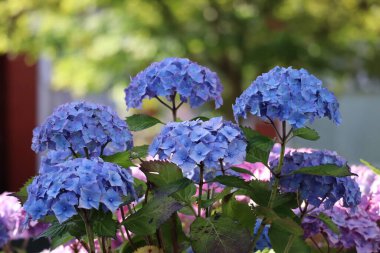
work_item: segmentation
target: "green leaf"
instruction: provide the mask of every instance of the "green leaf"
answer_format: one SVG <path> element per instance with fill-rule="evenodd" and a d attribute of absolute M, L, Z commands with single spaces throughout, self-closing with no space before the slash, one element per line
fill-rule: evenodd
<path fill-rule="evenodd" d="M 27 180 L 27 181 L 18 192 L 14 194 L 20 201 L 22 204 L 26 201 L 28 196 L 27 189 L 29 185 L 33 182 L 34 178 L 35 177 L 32 177 Z"/>
<path fill-rule="evenodd" d="M 233 176 L 229 176 L 221 175 L 223 176 L 218 176 L 213 179 L 212 182 L 217 182 L 227 186 L 232 187 L 249 190 L 252 190 L 252 188 L 249 184 L 249 183 L 238 177 Z"/>
<path fill-rule="evenodd" d="M 173 251 L 172 244 L 173 246 L 173 237 L 175 237 L 179 246 L 179 252 L 182 252 L 189 248 L 190 244 L 189 239 L 185 234 L 183 230 L 181 221 L 178 216 L 177 214 L 173 214 L 160 228 L 160 230 L 162 234 L 163 239 L 164 251 L 166 253 L 172 253 Z"/>
<path fill-rule="evenodd" d="M 254 163 L 256 162 L 260 162 L 267 165 L 269 156 L 275 142 L 271 139 L 267 137 L 262 135 L 258 132 L 250 128 L 246 127 L 241 128 L 244 133 L 246 137 L 248 142 L 247 149 L 246 161 Z"/>
<path fill-rule="evenodd" d="M 52 222 L 52 223 L 47 230 L 46 230 L 38 236 L 38 238 L 45 237 L 47 237 L 53 240 L 60 237 L 64 236 L 64 234 L 68 233 L 73 236 L 77 238 L 79 238 L 86 234 L 84 224 L 81 218 L 77 215 L 76 215 L 61 224 L 57 221 Z"/>
<path fill-rule="evenodd" d="M 233 194 L 229 194 L 223 198 L 222 211 L 223 215 L 229 217 L 234 220 L 239 222 L 242 226 L 246 228 L 251 232 L 253 232 L 253 228 L 255 227 L 256 219 L 255 215 L 251 208 L 247 203 L 239 202 L 234 198 Z"/>
<path fill-rule="evenodd" d="M 68 233 L 66 233 L 61 236 L 54 237 L 51 241 L 50 250 L 52 250 L 61 245 L 65 244 L 71 240 L 76 239 L 73 236 Z"/>
<path fill-rule="evenodd" d="M 161 187 L 165 187 L 169 184 L 184 178 L 181 170 L 178 166 L 174 164 L 169 162 L 155 161 L 145 161 L 141 163 L 140 168 L 144 173 L 149 181 L 157 188 Z M 196 188 L 193 183 L 171 195 L 176 199 L 185 202 L 190 202 L 191 198 L 196 192 Z"/>
<path fill-rule="evenodd" d="M 107 212 L 105 213 L 101 211 L 95 211 L 91 217 L 91 219 L 93 226 L 94 233 L 98 236 L 111 237 L 115 237 L 118 226 L 117 222 L 113 219 L 112 214 L 111 212 Z"/>
<path fill-rule="evenodd" d="M 375 174 L 380 175 L 380 169 L 374 166 L 370 163 L 369 162 L 362 159 L 360 159 L 361 164 L 362 163 L 373 171 Z"/>
<path fill-rule="evenodd" d="M 141 146 L 137 146 L 133 147 L 133 148 L 130 152 L 130 159 L 145 158 L 148 154 L 149 145 L 143 145 Z"/>
<path fill-rule="evenodd" d="M 202 200 L 201 204 L 202 208 L 207 208 L 217 201 L 222 199 L 227 195 L 231 193 L 232 188 L 230 187 L 225 187 L 222 192 L 219 193 L 215 195 L 212 199 L 206 200 Z"/>
<path fill-rule="evenodd" d="M 269 231 L 269 235 L 272 246 L 275 252 L 278 253 L 284 252 L 284 248 L 285 249 L 291 235 L 290 233 L 286 233 L 283 229 L 278 226 L 278 224 L 272 224 L 270 227 Z M 310 247 L 305 243 L 305 241 L 302 236 L 300 236 L 295 238 L 289 252 L 293 253 L 310 253 L 311 251 Z"/>
<path fill-rule="evenodd" d="M 140 131 L 151 127 L 157 124 L 163 124 L 161 121 L 153 117 L 143 114 L 136 114 L 126 118 L 126 121 L 131 131 Z"/>
<path fill-rule="evenodd" d="M 304 139 L 314 141 L 319 139 L 320 137 L 317 131 L 308 127 L 306 127 L 302 128 L 294 129 L 292 133 L 293 135 Z"/>
<path fill-rule="evenodd" d="M 163 186 L 169 183 L 169 182 L 173 182 L 182 178 L 183 178 L 182 172 L 180 168 L 176 165 L 173 163 L 161 161 L 145 161 L 141 163 L 140 167 L 141 171 L 145 174 L 149 182 L 150 182 L 157 186 Z"/>
<path fill-rule="evenodd" d="M 103 156 L 102 158 L 104 161 L 114 163 L 122 167 L 127 168 L 128 168 L 135 165 L 133 163 L 130 159 L 130 151 L 126 151 L 124 152 L 116 153 L 116 154 L 108 156 Z"/>
<path fill-rule="evenodd" d="M 239 190 L 239 194 L 245 195 L 250 197 L 254 202 L 262 206 L 266 206 L 268 203 L 271 193 L 271 191 L 268 183 L 266 182 L 261 181 L 257 180 L 253 180 L 249 182 L 250 188 L 251 189 L 245 190 Z"/>
<path fill-rule="evenodd" d="M 163 186 L 159 187 L 155 189 L 155 196 L 159 197 L 160 196 L 168 196 L 181 190 L 193 183 L 190 179 L 186 178 L 180 178 L 180 179 L 173 182 L 171 182 Z"/>
<path fill-rule="evenodd" d="M 290 208 L 297 208 L 298 205 L 297 200 L 297 194 L 295 193 L 283 193 L 281 194 L 277 194 L 276 199 L 275 197 L 274 203 L 272 207 L 275 208 L 279 206 L 286 206 Z"/>
<path fill-rule="evenodd" d="M 323 213 L 318 213 L 320 214 L 316 217 L 319 219 L 332 231 L 336 234 L 340 234 L 340 231 L 338 226 L 334 223 L 330 217 Z"/>
<path fill-rule="evenodd" d="M 298 235 L 303 235 L 303 230 L 300 225 L 295 222 L 295 221 L 288 217 L 282 218 L 273 210 L 267 207 L 260 206 L 256 206 L 255 209 L 256 214 L 259 216 L 265 217 L 270 223 L 275 224 L 277 225 L 279 229 L 283 229 L 282 230 L 291 234 Z"/>
<path fill-rule="evenodd" d="M 250 243 L 251 236 L 250 232 L 238 223 L 234 222 L 231 218 L 222 216 L 215 216 L 206 219 L 198 217 L 191 225 L 190 230 L 191 246 L 195 253 L 207 253 L 211 252 L 226 253 L 233 253 L 250 252 Z"/>
<path fill-rule="evenodd" d="M 254 176 L 254 174 L 248 170 L 246 169 L 235 167 L 231 167 L 230 169 L 238 173 L 252 175 L 250 176 Z"/>
<path fill-rule="evenodd" d="M 135 213 L 129 216 L 123 223 L 128 229 L 137 235 L 147 235 L 155 233 L 156 229 L 162 225 L 173 213 L 181 209 L 184 205 L 171 197 L 167 197 L 165 198 L 154 198 L 145 205 L 139 210 Z"/>
<path fill-rule="evenodd" d="M 334 164 L 328 164 L 324 165 L 314 166 L 301 168 L 293 172 L 292 174 L 305 174 L 321 176 L 325 176 L 342 177 L 355 175 L 357 174 L 351 173 L 350 169 L 348 165 L 341 167 Z"/>

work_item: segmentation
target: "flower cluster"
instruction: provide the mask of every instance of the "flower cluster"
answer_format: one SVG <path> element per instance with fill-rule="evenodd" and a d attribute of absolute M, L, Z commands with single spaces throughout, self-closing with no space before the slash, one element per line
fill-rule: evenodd
<path fill-rule="evenodd" d="M 47 225 L 42 223 L 32 222 L 26 224 L 25 222 L 26 214 L 19 201 L 16 197 L 12 196 L 10 192 L 5 192 L 0 195 L 0 219 L 4 227 L 0 231 L 6 233 L 8 240 L 25 239 L 35 236 L 39 234 L 44 230 L 45 230 Z M 6 238 L 3 235 L 2 238 Z M 1 242 L 0 245 L 1 248 Z"/>
<path fill-rule="evenodd" d="M 0 218 L 0 248 L 4 245 L 9 241 L 9 236 L 7 232 L 7 228 L 4 220 L 2 219 L 4 218 Z"/>
<path fill-rule="evenodd" d="M 28 198 L 24 205 L 25 210 L 33 220 L 39 219 L 50 214 L 54 214 L 61 223 L 78 213 L 76 208 L 109 210 L 113 212 L 117 209 L 122 202 L 122 196 L 128 196 L 134 199 L 135 195 L 133 187 L 133 179 L 131 175 L 130 170 L 122 168 L 112 163 L 104 162 L 99 158 L 94 158 L 91 160 L 83 158 L 77 158 L 56 165 L 52 172 L 48 171 L 35 177 L 32 183 L 28 187 Z"/>
<path fill-rule="evenodd" d="M 330 151 L 313 150 L 306 152 L 295 151 L 287 153 L 284 157 L 284 161 L 281 173 L 280 186 L 282 191 L 287 192 L 299 192 L 301 199 L 306 200 L 313 206 L 319 206 L 323 201 L 325 209 L 330 209 L 339 199 L 343 198 L 343 205 L 346 207 L 356 207 L 360 202 L 361 195 L 358 184 L 350 177 L 343 177 L 321 176 L 302 174 L 290 174 L 293 172 L 301 168 L 321 165 L 332 164 L 339 166 L 346 166 L 346 161 L 335 153 Z M 279 159 L 271 161 L 270 165 L 272 169 L 277 167 Z"/>
<path fill-rule="evenodd" d="M 260 250 L 260 251 L 265 249 L 272 248 L 268 232 L 269 232 L 270 225 L 266 225 L 256 244 L 254 251 Z M 256 222 L 254 230 L 254 235 L 256 235 L 257 234 L 262 221 L 261 219 L 258 219 Z"/>
<path fill-rule="evenodd" d="M 265 119 L 270 118 L 271 120 L 278 119 L 282 121 L 286 121 L 295 128 L 303 127 L 308 121 L 311 122 L 316 118 L 327 117 L 337 124 L 341 123 L 341 117 L 339 111 L 339 105 L 335 97 L 332 93 L 322 86 L 322 82 L 314 76 L 310 74 L 304 69 L 283 68 L 277 66 L 268 72 L 261 75 L 252 83 L 248 89 L 243 92 L 241 96 L 236 99 L 236 103 L 233 106 L 234 115 L 236 120 L 240 117 L 246 118 L 247 112 Z"/>
<path fill-rule="evenodd" d="M 358 175 L 357 180 L 358 183 L 363 195 L 362 202 L 366 202 L 369 203 L 366 208 L 368 215 L 374 215 L 376 219 L 380 220 L 380 176 L 374 173 L 372 170 L 365 166 L 351 166 L 351 171 Z"/>
<path fill-rule="evenodd" d="M 167 58 L 159 62 L 155 62 L 144 70 L 137 74 L 132 80 L 129 86 L 125 90 L 125 100 L 128 108 L 141 108 L 142 100 L 148 96 L 149 99 L 160 96 L 166 97 L 171 102 L 175 94 L 179 94 L 180 98 L 182 102 L 189 102 L 190 106 L 195 108 L 211 100 L 215 100 L 215 104 L 216 108 L 220 107 L 223 102 L 221 95 L 223 88 L 217 74 L 205 67 L 201 66 L 196 63 L 184 58 Z"/>
<path fill-rule="evenodd" d="M 46 120 L 42 125 L 34 129 L 33 134 L 32 149 L 37 152 L 42 152 L 46 150 L 63 151 L 71 150 L 74 153 L 84 156 L 97 157 L 103 154 L 108 155 L 123 151 L 132 147 L 133 143 L 132 136 L 125 121 L 119 118 L 115 112 L 110 107 L 86 102 L 72 102 L 59 106 Z"/>
<path fill-rule="evenodd" d="M 369 215 L 367 210 L 368 204 L 363 201 L 354 212 L 346 208 L 336 205 L 330 210 L 323 211 L 326 213 L 338 227 L 341 233 L 337 234 L 332 231 L 319 219 L 317 217 L 320 211 L 314 212 L 305 218 L 302 224 L 302 226 L 305 232 L 305 238 L 311 237 L 317 234 L 322 233 L 326 235 L 329 242 L 330 246 L 337 248 L 341 247 L 345 249 L 356 248 L 356 252 L 361 253 L 371 253 L 377 252 L 380 248 L 380 228 L 377 223 L 380 219 L 378 215 L 376 220 Z"/>
<path fill-rule="evenodd" d="M 180 122 L 181 123 L 173 122 L 168 124 L 163 128 L 161 132 L 153 141 L 149 148 L 149 154 L 153 156 L 157 155 L 161 159 L 169 159 L 180 167 L 188 178 L 194 178 L 198 172 L 194 169 L 202 163 L 205 167 L 205 175 L 213 176 L 218 170 L 221 171 L 221 168 L 226 169 L 233 165 L 242 163 L 245 159 L 246 141 L 242 132 L 238 126 L 228 121 L 223 121 L 222 116 L 205 121 L 200 120 Z"/>

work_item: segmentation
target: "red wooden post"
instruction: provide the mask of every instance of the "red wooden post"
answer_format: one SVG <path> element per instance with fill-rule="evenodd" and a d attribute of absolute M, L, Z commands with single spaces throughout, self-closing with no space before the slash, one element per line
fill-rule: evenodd
<path fill-rule="evenodd" d="M 17 191 L 31 176 L 35 175 L 36 169 L 36 156 L 31 148 L 32 131 L 36 124 L 37 92 L 37 72 L 36 65 L 26 65 L 24 57 L 20 56 L 11 59 L 6 56 L 1 56 L 0 61 L 0 70 L 1 80 L 0 95 L 1 102 L 0 121 L 1 119 L 0 137 L 1 151 L 0 162 L 1 169 L 0 174 L 0 191 Z"/>

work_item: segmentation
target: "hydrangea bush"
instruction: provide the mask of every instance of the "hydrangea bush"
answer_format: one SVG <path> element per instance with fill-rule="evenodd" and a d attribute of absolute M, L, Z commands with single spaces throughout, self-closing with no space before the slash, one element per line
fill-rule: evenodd
<path fill-rule="evenodd" d="M 133 78 L 125 91 L 126 108 L 140 108 L 145 98 L 155 98 L 172 112 L 172 121 L 167 123 L 147 115 L 135 114 L 122 121 L 109 107 L 86 102 L 74 102 L 60 106 L 33 134 L 32 149 L 42 154 L 39 172 L 17 195 L 25 198 L 26 222 L 42 220 L 51 224 L 40 236 L 51 239 L 51 252 L 157 252 L 234 253 L 263 252 L 289 253 L 330 252 L 333 247 L 338 251 L 355 248 L 360 252 L 378 252 L 379 238 L 374 233 L 378 231 L 379 209 L 371 203 L 379 199 L 379 193 L 362 182 L 375 182 L 378 177 L 351 169 L 344 158 L 331 151 L 306 149 L 294 150 L 285 146 L 293 138 L 301 138 L 313 141 L 319 138 L 318 133 L 307 125 L 318 118 L 327 117 L 337 124 L 341 121 L 338 102 L 333 93 L 324 88 L 321 81 L 305 70 L 277 67 L 258 77 L 236 101 L 233 107 L 236 122 L 227 121 L 220 117 L 210 118 L 200 117 L 182 122 L 177 116 L 177 110 L 184 103 L 189 103 L 192 109 L 214 99 L 217 108 L 222 104 L 222 85 L 217 75 L 209 69 L 187 59 L 169 58 L 152 64 Z M 275 129 L 276 138 L 264 136 L 249 126 L 239 125 L 239 118 L 246 118 L 249 114 L 261 117 Z M 161 130 L 149 145 L 133 146 L 131 129 L 135 138 L 155 124 L 162 124 Z M 9 240 L 7 233 L 0 233 L 0 242 Z M 0 227 L 5 225 L 4 219 L 0 218 Z"/>

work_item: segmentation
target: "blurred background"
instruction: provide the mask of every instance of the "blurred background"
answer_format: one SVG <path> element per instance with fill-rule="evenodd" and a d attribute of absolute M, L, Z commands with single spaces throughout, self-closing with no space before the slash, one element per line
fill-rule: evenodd
<path fill-rule="evenodd" d="M 0 192 L 7 190 L 15 191 L 36 171 L 38 159 L 30 149 L 33 128 L 44 120 L 57 105 L 71 100 L 84 99 L 113 106 L 123 118 L 137 111 L 126 111 L 123 89 L 129 84 L 130 78 L 153 62 L 171 56 L 186 57 L 210 68 L 218 73 L 224 85 L 224 106 L 215 113 L 211 107 L 204 107 L 198 112 L 183 107 L 179 118 L 188 119 L 201 112 L 203 116 L 223 115 L 231 119 L 232 111 L 231 106 L 237 96 L 261 73 L 266 72 L 276 65 L 305 68 L 323 80 L 325 86 L 334 91 L 340 101 L 343 123 L 339 128 L 326 120 L 319 120 L 312 126 L 320 132 L 321 138 L 318 142 L 292 142 L 293 147 L 310 147 L 331 149 L 346 157 L 352 163 L 358 163 L 360 157 L 379 165 L 380 119 L 380 1 L 376 0 L 207 0 L 35 0 L 1 0 L 0 6 Z M 144 113 L 165 115 L 164 109 L 154 101 L 147 101 L 143 107 Z M 136 143 L 145 144 L 154 131 L 150 131 L 136 136 Z"/>

